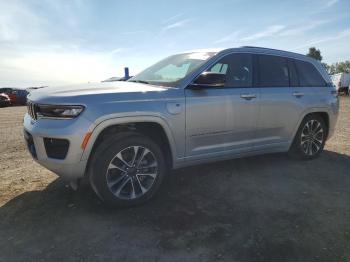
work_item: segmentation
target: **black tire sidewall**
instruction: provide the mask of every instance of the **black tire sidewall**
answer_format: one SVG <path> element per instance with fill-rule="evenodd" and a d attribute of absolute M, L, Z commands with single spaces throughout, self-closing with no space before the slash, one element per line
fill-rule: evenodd
<path fill-rule="evenodd" d="M 95 152 L 93 158 L 91 159 L 90 174 L 90 182 L 97 195 L 106 203 L 111 206 L 125 207 L 138 205 L 144 203 L 154 196 L 154 195 L 158 190 L 163 180 L 166 169 L 164 155 L 159 146 L 149 138 L 135 133 L 127 134 L 127 133 L 117 137 L 107 139 L 101 143 Z M 137 146 L 135 145 L 143 146 L 149 149 L 154 155 L 157 161 L 158 167 L 158 174 L 152 186 L 145 194 L 138 198 L 129 200 L 119 199 L 110 191 L 107 185 L 106 176 L 107 169 L 110 162 L 115 156 L 118 153 L 122 150 L 130 146 Z"/>

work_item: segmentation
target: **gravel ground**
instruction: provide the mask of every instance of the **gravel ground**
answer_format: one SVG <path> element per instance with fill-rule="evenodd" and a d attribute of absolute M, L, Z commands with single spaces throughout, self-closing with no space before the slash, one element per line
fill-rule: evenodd
<path fill-rule="evenodd" d="M 182 261 L 304 261 L 350 261 L 350 98 L 342 97 L 340 114 L 335 135 L 327 143 L 325 152 L 316 160 L 304 162 L 289 159 L 285 154 L 267 155 L 198 166 L 174 171 L 168 176 L 156 198 L 144 206 L 128 209 L 109 210 L 104 207 L 88 187 L 75 193 L 53 174 L 34 162 L 26 151 L 22 137 L 22 117 L 26 109 L 22 107 L 0 108 L 0 261 Z"/>

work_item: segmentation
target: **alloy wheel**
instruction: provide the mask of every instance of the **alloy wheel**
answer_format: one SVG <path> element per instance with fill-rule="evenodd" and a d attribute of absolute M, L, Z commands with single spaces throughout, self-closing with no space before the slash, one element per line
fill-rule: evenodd
<path fill-rule="evenodd" d="M 158 174 L 158 163 L 153 153 L 148 148 L 141 146 L 130 146 L 125 148 L 116 154 L 109 164 L 106 174 L 107 187 L 117 198 L 129 200 L 139 198 L 150 190 Z"/>
<path fill-rule="evenodd" d="M 305 154 L 309 156 L 313 156 L 319 152 L 322 147 L 324 138 L 324 131 L 322 126 L 320 122 L 314 119 L 312 119 L 305 123 L 301 133 L 301 148 Z"/>

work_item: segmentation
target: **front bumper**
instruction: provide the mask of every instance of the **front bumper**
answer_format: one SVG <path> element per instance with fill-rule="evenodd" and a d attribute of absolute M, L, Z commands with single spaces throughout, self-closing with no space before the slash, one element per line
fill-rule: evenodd
<path fill-rule="evenodd" d="M 26 141 L 28 149 L 35 161 L 53 172 L 67 181 L 73 181 L 83 177 L 84 175 L 87 164 L 87 160 L 82 160 L 83 150 L 81 144 L 86 134 L 92 127 L 92 123 L 87 119 L 80 115 L 77 119 L 63 120 L 43 119 L 33 120 L 27 113 L 24 118 L 24 137 Z M 68 149 L 63 159 L 49 157 L 50 153 L 44 143 L 49 139 L 58 139 L 68 141 L 69 145 Z"/>

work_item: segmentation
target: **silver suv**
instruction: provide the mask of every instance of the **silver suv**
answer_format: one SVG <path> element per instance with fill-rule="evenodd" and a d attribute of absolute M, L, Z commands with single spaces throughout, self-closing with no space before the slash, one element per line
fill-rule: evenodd
<path fill-rule="evenodd" d="M 312 159 L 320 154 L 327 140 L 333 133 L 338 113 L 338 100 L 334 86 L 322 65 L 314 59 L 295 53 L 256 47 L 242 47 L 223 50 L 202 50 L 173 55 L 146 69 L 126 82 L 108 82 L 56 88 L 46 88 L 31 92 L 28 98 L 28 113 L 24 118 L 24 134 L 30 153 L 37 162 L 75 185 L 82 178 L 87 178 L 97 195 L 107 203 L 116 206 L 128 206 L 142 203 L 150 199 L 158 189 L 168 169 L 227 159 L 266 153 L 287 152 L 302 159 Z"/>

